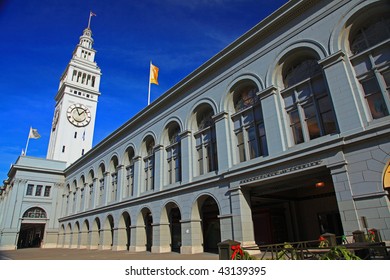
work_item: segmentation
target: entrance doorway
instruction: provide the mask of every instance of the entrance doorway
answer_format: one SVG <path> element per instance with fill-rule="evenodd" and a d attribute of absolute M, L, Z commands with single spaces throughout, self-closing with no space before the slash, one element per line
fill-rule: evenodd
<path fill-rule="evenodd" d="M 344 234 L 331 175 L 328 170 L 322 170 L 313 174 L 306 174 L 289 178 L 284 180 L 260 185 L 245 186 L 246 190 L 250 192 L 252 215 L 254 230 L 255 240 L 258 245 L 314 240 L 318 240 L 321 234 L 327 232 L 340 236 Z"/>
<path fill-rule="evenodd" d="M 45 224 L 46 223 L 23 223 L 22 222 L 18 240 L 17 249 L 26 248 L 36 247 L 40 247 L 44 236 Z"/>

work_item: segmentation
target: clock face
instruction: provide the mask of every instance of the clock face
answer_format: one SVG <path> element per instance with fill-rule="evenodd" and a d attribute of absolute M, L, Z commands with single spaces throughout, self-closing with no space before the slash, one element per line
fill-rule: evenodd
<path fill-rule="evenodd" d="M 73 104 L 68 108 L 67 113 L 67 117 L 69 121 L 69 122 L 78 127 L 82 127 L 88 125 L 91 119 L 91 114 L 87 107 L 85 105 L 81 104 Z"/>

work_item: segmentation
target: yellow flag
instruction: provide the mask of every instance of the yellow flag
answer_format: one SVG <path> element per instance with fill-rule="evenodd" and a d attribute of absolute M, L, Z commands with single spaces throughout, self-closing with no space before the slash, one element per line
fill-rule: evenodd
<path fill-rule="evenodd" d="M 158 76 L 159 68 L 152 64 L 150 64 L 150 83 L 152 83 L 158 85 Z"/>

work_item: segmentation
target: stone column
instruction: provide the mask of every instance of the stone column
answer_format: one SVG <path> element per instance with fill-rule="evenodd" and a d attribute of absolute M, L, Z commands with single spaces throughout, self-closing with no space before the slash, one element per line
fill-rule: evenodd
<path fill-rule="evenodd" d="M 181 253 L 184 254 L 192 254 L 201 253 L 204 251 L 202 243 L 203 243 L 203 236 L 201 224 L 201 220 L 183 220 L 181 221 L 182 229 L 182 240 Z"/>
<path fill-rule="evenodd" d="M 127 235 L 126 228 L 125 226 L 123 227 L 119 227 L 114 229 L 113 240 L 113 245 L 112 250 L 115 251 L 127 250 Z"/>
<path fill-rule="evenodd" d="M 240 187 L 236 187 L 231 189 L 230 194 L 232 208 L 233 232 L 233 240 L 240 242 L 242 247 L 249 246 L 256 246 L 254 235 L 254 231 L 250 201 L 250 196 L 249 191 L 243 191 Z M 252 254 L 256 252 L 251 251 Z"/>
<path fill-rule="evenodd" d="M 359 219 L 358 214 L 355 203 L 353 199 L 352 191 L 347 169 L 346 168 L 346 163 L 342 162 L 337 164 L 329 165 L 328 166 L 330 169 L 337 201 L 340 215 L 345 235 L 352 235 L 352 232 L 358 229 L 362 229 Z"/>
<path fill-rule="evenodd" d="M 223 172 L 227 170 L 232 166 L 231 143 L 230 144 L 231 135 L 228 124 L 228 113 L 222 112 L 212 117 L 215 123 L 216 134 L 217 138 L 217 147 L 218 169 L 219 172 Z"/>
<path fill-rule="evenodd" d="M 170 243 L 171 241 L 170 236 L 170 232 L 169 223 L 162 223 L 158 224 L 153 224 L 153 238 L 152 253 L 162 253 L 171 252 L 171 248 Z"/>
<path fill-rule="evenodd" d="M 130 226 L 131 234 L 130 246 L 129 251 L 132 252 L 142 252 L 146 251 L 146 235 L 145 226 L 143 225 L 141 226 Z"/>

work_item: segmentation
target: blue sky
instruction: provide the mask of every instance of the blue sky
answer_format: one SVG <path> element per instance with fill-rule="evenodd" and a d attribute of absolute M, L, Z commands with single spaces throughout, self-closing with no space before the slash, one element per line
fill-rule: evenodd
<path fill-rule="evenodd" d="M 267 16 L 287 2 L 287 0 L 145 0 L 140 1 L 124 0 L 102 1 L 92 0 L 0 0 L 0 103 L 2 107 L 0 111 L 1 136 L 0 141 L 0 182 L 6 178 L 11 164 L 15 161 L 25 147 L 30 126 L 38 129 L 41 139 L 30 140 L 27 155 L 37 157 L 46 157 L 55 103 L 54 98 L 57 92 L 60 77 L 69 62 L 83 30 L 88 24 L 89 11 L 92 10 L 97 16 L 92 18 L 91 28 L 93 33 L 94 47 L 97 51 L 96 61 L 103 73 L 100 87 L 101 95 L 98 103 L 94 139 L 94 146 L 147 105 L 147 96 L 150 60 L 160 68 L 159 79 L 159 86 L 152 85 L 151 102 L 154 100 Z"/>

